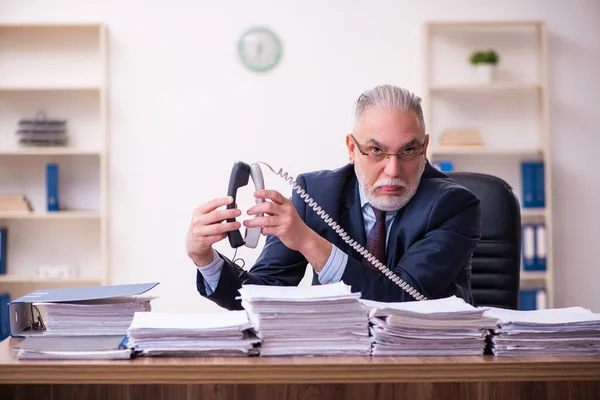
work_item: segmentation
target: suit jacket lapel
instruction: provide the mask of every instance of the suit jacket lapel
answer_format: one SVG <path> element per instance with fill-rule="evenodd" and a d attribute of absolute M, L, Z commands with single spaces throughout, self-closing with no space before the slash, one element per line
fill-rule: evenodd
<path fill-rule="evenodd" d="M 366 235 L 364 229 L 364 224 L 358 188 L 358 183 L 356 178 L 353 173 L 350 182 L 346 185 L 345 192 L 343 197 L 344 201 L 344 210 L 342 210 L 340 217 L 340 223 L 341 225 L 350 237 L 363 246 L 366 246 Z M 353 257 L 362 261 L 362 257 L 356 250 L 352 250 Z M 346 245 L 348 249 L 350 249 L 350 245 Z"/>

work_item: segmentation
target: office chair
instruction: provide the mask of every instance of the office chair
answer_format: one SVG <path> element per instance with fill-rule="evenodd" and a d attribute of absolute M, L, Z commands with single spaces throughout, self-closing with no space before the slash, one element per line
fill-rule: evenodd
<path fill-rule="evenodd" d="M 518 307 L 521 255 L 521 219 L 519 202 L 508 183 L 497 177 L 480 173 L 466 172 L 446 172 L 448 176 L 459 184 L 470 190 L 481 200 L 481 239 L 474 250 L 472 262 L 472 289 L 475 306 L 488 306 L 514 309 Z"/>

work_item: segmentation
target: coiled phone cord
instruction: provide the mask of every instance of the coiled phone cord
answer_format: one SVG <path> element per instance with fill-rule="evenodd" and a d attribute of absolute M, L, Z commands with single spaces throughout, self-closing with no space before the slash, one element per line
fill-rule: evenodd
<path fill-rule="evenodd" d="M 342 227 L 327 214 L 296 182 L 293 177 L 290 176 L 280 168 L 277 172 L 269 165 L 263 162 L 258 162 L 258 164 L 262 164 L 266 166 L 275 174 L 287 181 L 300 196 L 345 242 L 363 256 L 393 282 L 412 296 L 417 300 L 427 300 L 427 298 L 421 294 L 398 276 L 382 263 L 378 260 L 361 245 L 349 236 Z"/>

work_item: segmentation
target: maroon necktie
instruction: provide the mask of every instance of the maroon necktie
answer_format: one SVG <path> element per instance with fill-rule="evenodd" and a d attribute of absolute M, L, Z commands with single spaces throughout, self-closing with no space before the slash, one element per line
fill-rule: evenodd
<path fill-rule="evenodd" d="M 386 212 L 372 207 L 376 217 L 376 221 L 368 236 L 366 250 L 374 256 L 382 263 L 385 265 L 386 231 L 385 220 Z M 365 256 L 362 263 L 373 270 L 379 272 L 381 271 L 368 261 Z"/>

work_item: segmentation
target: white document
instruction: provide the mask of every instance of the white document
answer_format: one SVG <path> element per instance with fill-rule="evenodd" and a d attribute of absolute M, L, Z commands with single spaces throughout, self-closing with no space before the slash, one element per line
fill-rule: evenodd
<path fill-rule="evenodd" d="M 143 355 L 201 356 L 236 355 L 253 355 L 258 353 L 256 346 L 261 342 L 252 332 L 252 325 L 245 310 L 197 314 L 180 314 L 174 313 L 136 312 L 128 330 L 128 345 Z"/>
<path fill-rule="evenodd" d="M 267 356 L 274 355 L 370 355 L 371 343 L 369 336 L 367 310 L 359 303 L 360 293 L 352 293 L 349 286 L 341 282 L 333 284 L 304 287 L 286 287 L 251 285 L 243 285 L 240 291 L 243 306 L 247 311 L 261 341 L 261 355 Z"/>
<path fill-rule="evenodd" d="M 523 311 L 491 308 L 485 313 L 501 320 L 500 326 L 494 330 L 490 338 L 491 348 L 494 355 L 593 355 L 600 354 L 600 314 L 596 314 L 587 309 L 580 307 L 563 308 Z"/>
<path fill-rule="evenodd" d="M 349 286 L 341 282 L 332 284 L 307 286 L 277 286 L 255 285 L 243 285 L 239 291 L 242 298 L 248 301 L 264 300 L 269 301 L 285 300 L 288 301 L 309 301 L 319 300 L 323 301 L 328 300 L 338 300 L 348 298 L 360 298 L 360 293 L 352 293 Z"/>
<path fill-rule="evenodd" d="M 129 328 L 131 330 L 150 329 L 172 331 L 184 330 L 193 331 L 205 331 L 231 329 L 240 330 L 248 329 L 252 327 L 245 310 L 238 310 L 234 311 L 209 313 L 203 314 L 185 314 L 150 312 L 136 312 Z"/>
<path fill-rule="evenodd" d="M 517 323 L 531 325 L 567 325 L 577 323 L 596 323 L 600 324 L 600 314 L 596 314 L 587 309 L 580 307 L 570 307 L 568 308 L 558 308 L 538 310 L 531 310 L 527 311 L 503 309 L 499 308 L 489 308 L 485 314 L 494 318 L 500 319 L 504 324 L 509 323 Z"/>
<path fill-rule="evenodd" d="M 443 314 L 461 312 L 472 312 L 476 314 L 482 313 L 482 311 L 467 303 L 462 299 L 455 296 L 445 298 L 422 301 L 398 302 L 380 302 L 363 299 L 360 300 L 365 306 L 372 310 L 386 310 L 387 313 L 391 310 L 402 311 L 406 311 L 411 313 L 426 314 Z"/>

